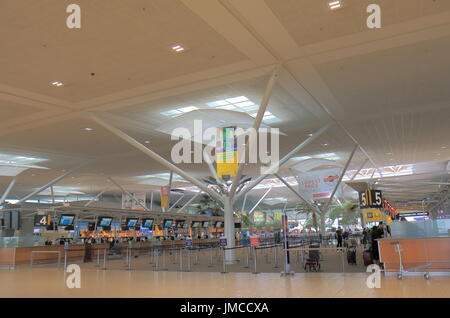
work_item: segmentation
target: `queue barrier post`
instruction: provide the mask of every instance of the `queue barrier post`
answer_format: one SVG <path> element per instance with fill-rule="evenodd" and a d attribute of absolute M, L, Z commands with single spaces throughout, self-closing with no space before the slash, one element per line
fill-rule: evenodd
<path fill-rule="evenodd" d="M 256 250 L 256 246 L 254 246 L 253 249 L 253 255 L 254 265 L 254 269 L 253 274 L 258 274 L 257 269 L 257 259 Z"/>
<path fill-rule="evenodd" d="M 183 271 L 183 263 L 182 252 L 182 248 L 179 249 L 180 253 L 180 271 Z"/>
<path fill-rule="evenodd" d="M 103 268 L 101 269 L 106 270 L 106 249 L 104 249 L 103 265 Z"/>
<path fill-rule="evenodd" d="M 100 259 L 99 252 L 99 248 L 97 248 L 97 258 L 96 267 L 99 267 L 100 265 Z"/>
<path fill-rule="evenodd" d="M 276 244 L 275 243 L 274 250 L 274 264 L 273 268 L 278 268 L 278 264 L 277 253 L 277 248 L 278 248 Z"/>
<path fill-rule="evenodd" d="M 245 268 L 249 268 L 249 253 L 250 255 L 249 250 L 249 246 L 247 246 L 245 247 L 246 253 L 246 266 L 243 267 Z"/>
<path fill-rule="evenodd" d="M 223 274 L 227 273 L 226 269 L 225 254 L 225 247 L 222 247 L 223 253 L 222 255 L 223 269 L 221 273 Z"/>
<path fill-rule="evenodd" d="M 210 256 L 210 261 L 208 267 L 213 267 L 213 248 L 211 245 L 210 250 L 210 254 L 209 252 Z"/>

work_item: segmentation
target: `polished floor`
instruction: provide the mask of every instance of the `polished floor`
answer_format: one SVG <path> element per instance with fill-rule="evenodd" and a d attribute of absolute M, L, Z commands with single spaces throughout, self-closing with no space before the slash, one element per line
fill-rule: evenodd
<path fill-rule="evenodd" d="M 428 281 L 420 277 L 407 277 L 404 281 L 399 281 L 394 277 L 382 277 L 380 289 L 369 289 L 366 285 L 367 273 L 298 273 L 293 276 L 283 277 L 275 273 L 263 273 L 259 274 L 243 273 L 229 273 L 225 274 L 208 272 L 168 272 L 113 270 L 103 270 L 87 266 L 81 266 L 81 289 L 69 289 L 66 285 L 66 280 L 63 269 L 51 268 L 25 268 L 13 270 L 0 270 L 0 297 L 155 297 L 197 297 L 201 298 L 218 297 L 272 297 L 276 298 L 295 297 L 392 297 L 396 298 L 407 297 L 450 297 L 450 277 L 433 277 Z"/>

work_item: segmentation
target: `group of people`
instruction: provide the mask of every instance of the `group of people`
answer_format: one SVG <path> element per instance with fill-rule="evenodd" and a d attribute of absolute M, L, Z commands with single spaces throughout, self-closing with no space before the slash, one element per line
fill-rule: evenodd
<path fill-rule="evenodd" d="M 383 222 L 379 222 L 378 227 L 376 224 L 371 228 L 367 227 L 363 229 L 362 245 L 363 243 L 365 247 L 368 247 L 372 255 L 372 259 L 378 264 L 380 259 L 379 254 L 378 244 L 377 240 L 385 237 L 385 230 L 387 235 L 390 235 L 390 228 L 387 224 L 386 229 L 384 228 Z M 343 231 L 340 226 L 335 233 L 335 237 L 337 241 L 337 247 L 343 247 L 343 240 L 347 239 L 350 235 L 352 233 L 351 230 L 347 231 Z"/>

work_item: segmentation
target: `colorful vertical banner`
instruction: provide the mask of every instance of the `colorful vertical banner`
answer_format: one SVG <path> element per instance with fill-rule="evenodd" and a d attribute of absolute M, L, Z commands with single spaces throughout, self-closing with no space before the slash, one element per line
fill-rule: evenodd
<path fill-rule="evenodd" d="M 234 177 L 238 169 L 238 162 L 237 139 L 235 133 L 236 127 L 223 127 L 217 129 L 216 148 L 216 164 L 217 174 L 219 178 L 227 178 Z"/>
<path fill-rule="evenodd" d="M 169 189 L 167 186 L 163 186 L 165 187 L 161 187 L 160 197 L 161 201 L 161 206 L 164 210 L 165 209 L 168 207 Z"/>

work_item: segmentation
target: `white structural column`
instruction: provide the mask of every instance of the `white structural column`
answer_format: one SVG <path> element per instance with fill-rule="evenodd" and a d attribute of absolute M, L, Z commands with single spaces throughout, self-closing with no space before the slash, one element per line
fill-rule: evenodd
<path fill-rule="evenodd" d="M 9 194 L 11 190 L 14 186 L 17 180 L 17 176 L 11 180 L 11 181 L 3 194 L 0 200 L 0 205 L 2 205 L 6 199 Z"/>
<path fill-rule="evenodd" d="M 225 196 L 223 201 L 224 205 L 224 228 L 225 236 L 227 240 L 227 248 L 235 248 L 235 227 L 234 220 L 233 205 L 232 200 L 229 196 Z M 225 264 L 232 264 L 236 263 L 236 256 L 235 249 L 229 249 L 225 251 Z"/>
<path fill-rule="evenodd" d="M 22 198 L 16 203 L 20 203 L 24 202 L 35 195 L 43 191 L 57 183 L 57 182 L 61 180 L 72 173 L 76 170 L 85 165 L 86 164 L 83 164 L 66 172 L 60 176 L 54 179 L 45 185 Z"/>
<path fill-rule="evenodd" d="M 89 113 L 90 118 L 106 129 L 134 147 L 141 151 L 151 158 L 158 162 L 165 167 L 170 170 L 176 173 L 182 177 L 186 180 L 190 182 L 209 194 L 215 199 L 219 202 L 222 202 L 222 198 L 218 194 L 213 191 L 200 181 L 160 156 L 156 153 L 133 138 L 129 136 L 120 130 L 102 120 L 92 113 Z"/>

